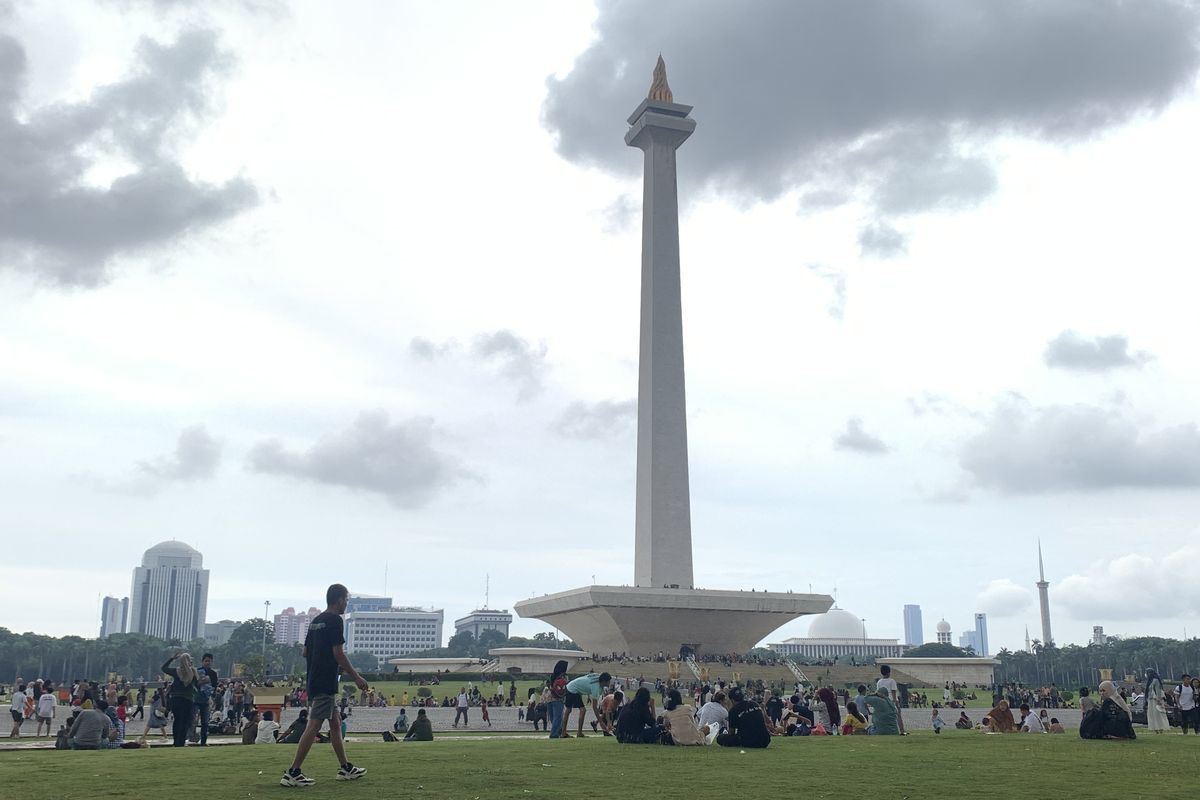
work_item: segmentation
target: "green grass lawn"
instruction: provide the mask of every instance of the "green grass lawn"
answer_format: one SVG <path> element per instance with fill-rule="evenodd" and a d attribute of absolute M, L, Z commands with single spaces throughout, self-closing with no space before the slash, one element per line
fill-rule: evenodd
<path fill-rule="evenodd" d="M 242 746 L 102 752 L 0 751 L 0 782 L 5 796 L 25 800 L 168 797 L 172 800 L 272 797 L 301 792 L 311 797 L 456 799 L 555 798 L 653 797 L 657 800 L 755 797 L 986 798 L 1019 796 L 1031 789 L 1046 798 L 1080 797 L 1121 799 L 1194 797 L 1196 768 L 1200 765 L 1200 738 L 1175 735 L 1145 736 L 1135 742 L 1091 742 L 1073 736 L 988 736 L 967 732 L 921 733 L 906 737 L 777 738 L 766 751 L 622 745 L 601 736 L 582 740 L 448 740 L 402 744 L 349 744 L 349 756 L 369 774 L 354 784 L 334 781 L 336 766 L 328 746 L 315 747 L 305 771 L 320 782 L 309 789 L 285 789 L 277 783 L 294 750 L 290 746 Z"/>

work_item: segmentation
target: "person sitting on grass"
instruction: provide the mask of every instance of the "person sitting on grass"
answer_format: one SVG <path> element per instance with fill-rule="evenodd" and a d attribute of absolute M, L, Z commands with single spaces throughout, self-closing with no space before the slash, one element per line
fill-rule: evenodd
<path fill-rule="evenodd" d="M 654 706 L 649 689 L 641 686 L 635 693 L 633 699 L 620 710 L 615 728 L 615 737 L 620 744 L 653 744 L 658 742 L 660 732 L 657 724 Z"/>
<path fill-rule="evenodd" d="M 281 733 L 278 739 L 279 743 L 295 744 L 298 743 L 308 722 L 308 713 L 307 709 L 301 709 L 296 720 L 291 723 L 287 729 Z"/>
<path fill-rule="evenodd" d="M 823 710 L 821 723 L 831 735 L 840 727 L 841 718 L 836 696 L 831 688 L 823 687 L 817 690 L 816 697 L 819 706 L 819 710 Z"/>
<path fill-rule="evenodd" d="M 1002 699 L 987 715 L 990 721 L 990 729 L 995 732 L 1002 733 L 1014 732 L 1016 729 L 1016 724 L 1007 699 Z"/>
<path fill-rule="evenodd" d="M 725 696 L 723 692 L 718 692 L 710 696 L 710 700 L 702 705 L 698 713 L 698 724 L 702 727 L 707 726 L 711 731 L 715 729 L 718 733 L 722 732 L 727 725 L 728 711 L 724 704 Z"/>
<path fill-rule="evenodd" d="M 870 711 L 871 724 L 867 732 L 872 735 L 900 735 L 900 730 L 897 718 L 897 710 L 890 697 L 890 690 L 885 687 L 879 687 L 874 695 L 868 695 L 865 701 Z"/>
<path fill-rule="evenodd" d="M 1064 727 L 1057 718 L 1051 718 L 1049 728 L 1049 733 L 1054 734 L 1062 734 L 1066 732 Z"/>
<path fill-rule="evenodd" d="M 256 744 L 273 744 L 277 742 L 279 737 L 280 726 L 274 719 L 274 711 L 267 710 L 262 713 L 262 720 L 258 723 L 258 728 L 254 742 Z"/>
<path fill-rule="evenodd" d="M 867 734 L 867 721 L 865 717 L 861 712 L 855 700 L 849 700 L 846 706 L 847 713 L 841 731 L 843 735 L 863 735 Z"/>
<path fill-rule="evenodd" d="M 970 719 L 963 710 L 955 724 L 956 729 L 965 730 L 969 730 L 973 728 L 973 725 Z"/>
<path fill-rule="evenodd" d="M 259 712 L 255 709 L 248 712 L 248 722 L 241 728 L 242 744 L 249 745 L 256 742 L 260 720 Z"/>
<path fill-rule="evenodd" d="M 432 741 L 434 737 L 430 720 L 427 716 L 424 708 L 418 710 L 417 715 L 411 724 L 407 734 L 402 741 Z"/>
<path fill-rule="evenodd" d="M 668 693 L 664 709 L 663 720 L 664 726 L 673 744 L 680 746 L 708 745 L 715 740 L 717 733 L 711 728 L 701 728 L 696 724 L 694 707 L 683 703 L 682 696 L 678 689 L 671 689 Z"/>
<path fill-rule="evenodd" d="M 1102 701 L 1100 706 L 1084 714 L 1080 727 L 1080 737 L 1087 739 L 1130 740 L 1137 739 L 1132 726 L 1130 707 L 1111 681 L 1104 681 L 1099 685 Z"/>
<path fill-rule="evenodd" d="M 393 733 L 407 733 L 409 724 L 405 709 L 401 707 L 400 712 L 393 722 Z"/>
<path fill-rule="evenodd" d="M 729 699 L 733 704 L 729 711 L 729 732 L 717 736 L 717 744 L 725 747 L 764 748 L 769 746 L 771 736 L 767 728 L 764 712 L 754 703 L 746 699 L 741 688 L 736 686 L 728 692 Z"/>
<path fill-rule="evenodd" d="M 1046 731 L 1038 714 L 1032 713 L 1028 705 L 1024 703 L 1020 706 L 1020 711 L 1022 715 L 1022 722 L 1020 726 L 1020 732 L 1029 733 L 1045 733 Z"/>
<path fill-rule="evenodd" d="M 106 713 L 107 707 L 107 701 L 100 700 L 93 709 L 82 710 L 75 719 L 68 733 L 67 740 L 70 749 L 83 750 L 96 750 L 104 748 L 109 739 L 112 728 L 110 719 Z"/>
<path fill-rule="evenodd" d="M 939 711 L 937 708 L 933 708 L 931 712 L 931 727 L 935 734 L 940 734 L 945 726 L 945 722 L 939 715 Z"/>

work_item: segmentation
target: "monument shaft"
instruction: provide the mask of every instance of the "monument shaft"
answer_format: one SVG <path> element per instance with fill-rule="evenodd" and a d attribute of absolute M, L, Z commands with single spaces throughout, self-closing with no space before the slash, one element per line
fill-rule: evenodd
<path fill-rule="evenodd" d="M 625 142 L 644 151 L 644 176 L 636 502 L 635 585 L 641 587 L 693 588 L 693 575 L 680 272 L 676 150 L 695 129 L 695 122 L 687 117 L 691 107 L 648 98 L 629 119 L 632 126 Z"/>

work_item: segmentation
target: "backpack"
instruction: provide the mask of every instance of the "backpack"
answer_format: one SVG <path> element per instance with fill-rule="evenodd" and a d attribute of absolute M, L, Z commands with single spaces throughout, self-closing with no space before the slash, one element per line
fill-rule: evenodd
<path fill-rule="evenodd" d="M 551 694 L 555 700 L 564 699 L 566 695 L 567 691 L 566 687 L 567 683 L 565 676 L 560 676 L 553 680 L 550 686 Z"/>
<path fill-rule="evenodd" d="M 382 734 L 382 738 L 384 742 L 396 742 L 400 740 L 396 737 L 393 733 L 389 731 L 383 731 Z"/>

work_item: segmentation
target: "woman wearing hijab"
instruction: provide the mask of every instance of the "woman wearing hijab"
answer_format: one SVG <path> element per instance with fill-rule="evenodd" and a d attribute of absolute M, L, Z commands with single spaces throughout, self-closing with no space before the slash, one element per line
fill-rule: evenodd
<path fill-rule="evenodd" d="M 1170 727 L 1165 708 L 1165 690 L 1161 679 L 1154 669 L 1147 669 L 1145 673 L 1145 702 L 1147 725 L 1148 729 L 1158 734 L 1165 732 Z"/>
<path fill-rule="evenodd" d="M 658 741 L 659 735 L 653 706 L 649 689 L 641 686 L 632 699 L 621 711 L 617 721 L 615 735 L 620 744 L 653 744 Z"/>
<path fill-rule="evenodd" d="M 987 715 L 991 723 L 991 730 L 1002 733 L 1014 732 L 1016 728 L 1015 720 L 1006 699 L 1002 699 Z"/>
<path fill-rule="evenodd" d="M 169 704 L 173 719 L 173 747 L 184 747 L 191 727 L 193 707 L 199 694 L 198 676 L 188 653 L 181 652 L 173 656 L 164 663 L 161 671 L 173 678 L 169 691 Z M 178 661 L 178 666 L 171 667 L 173 661 Z"/>
<path fill-rule="evenodd" d="M 1136 738 L 1132 725 L 1131 711 L 1127 703 L 1111 681 L 1103 681 L 1099 687 L 1102 701 L 1099 707 L 1085 713 L 1080 726 L 1080 737 L 1087 739 L 1131 740 Z"/>
<path fill-rule="evenodd" d="M 824 707 L 828 721 L 827 730 L 832 734 L 836 733 L 841 723 L 841 717 L 836 696 L 830 688 L 826 687 L 822 687 L 817 692 L 817 699 Z"/>

